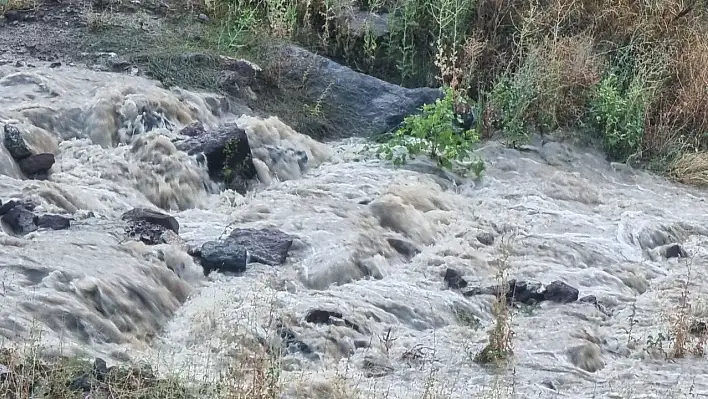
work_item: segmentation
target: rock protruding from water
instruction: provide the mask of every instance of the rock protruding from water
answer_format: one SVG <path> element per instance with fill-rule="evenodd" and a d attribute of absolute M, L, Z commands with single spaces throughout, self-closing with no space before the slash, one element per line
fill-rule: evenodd
<path fill-rule="evenodd" d="M 578 301 L 579 290 L 561 281 L 554 281 L 550 284 L 546 286 L 539 282 L 533 282 L 510 280 L 504 290 L 506 299 L 510 303 L 520 303 L 529 305 L 533 305 L 544 301 L 548 301 L 560 303 L 568 303 Z M 485 295 L 492 295 L 499 296 L 502 291 L 499 286 L 491 286 L 487 287 L 473 287 L 463 290 L 462 294 L 466 296 Z"/>
<path fill-rule="evenodd" d="M 171 231 L 177 234 L 179 233 L 179 224 L 175 218 L 169 215 L 156 211 L 145 208 L 135 208 L 124 213 L 120 218 L 127 221 L 126 233 L 130 236 L 143 242 L 148 245 L 155 245 L 162 242 L 161 238 L 166 231 Z"/>
<path fill-rule="evenodd" d="M 243 229 L 237 228 L 232 231 L 227 239 L 230 243 L 247 248 L 251 262 L 256 262 L 274 266 L 285 263 L 290 248 L 293 242 L 293 236 L 276 229 Z"/>
<path fill-rule="evenodd" d="M 20 169 L 27 177 L 37 179 L 46 179 L 49 171 L 55 162 L 55 156 L 51 153 L 46 153 L 34 154 L 23 138 L 22 134 L 18 127 L 10 124 L 5 124 L 4 129 L 4 136 L 3 143 L 13 159 L 17 162 Z"/>
<path fill-rule="evenodd" d="M 32 153 L 24 139 L 18 127 L 9 124 L 5 124 L 4 129 L 4 139 L 3 143 L 10 154 L 15 160 L 20 160 L 29 157 Z"/>
<path fill-rule="evenodd" d="M 203 244 L 200 250 L 193 253 L 199 257 L 206 276 L 213 270 L 225 272 L 241 273 L 245 271 L 248 262 L 256 262 L 273 266 L 285 263 L 290 248 L 293 242 L 292 236 L 276 229 L 239 229 L 232 230 L 228 237 L 222 240 L 210 241 Z"/>
<path fill-rule="evenodd" d="M 69 228 L 71 219 L 60 215 L 46 214 L 38 216 L 33 211 L 35 207 L 32 203 L 22 200 L 10 200 L 0 206 L 0 215 L 4 224 L 10 229 L 10 233 L 17 235 L 22 236 L 40 229 L 60 230 Z"/>
<path fill-rule="evenodd" d="M 71 224 L 71 219 L 64 216 L 51 214 L 44 214 L 46 215 L 41 215 L 37 218 L 36 223 L 39 228 L 49 229 L 54 230 L 59 230 L 68 229 Z"/>
<path fill-rule="evenodd" d="M 21 205 L 17 205 L 8 210 L 2 217 L 2 221 L 8 225 L 14 234 L 19 235 L 25 235 L 38 229 L 37 222 L 37 216 L 32 212 Z"/>
<path fill-rule="evenodd" d="M 247 191 L 249 182 L 258 176 L 253 161 L 253 157 L 246 132 L 235 124 L 227 124 L 215 129 L 194 135 L 176 143 L 178 149 L 191 155 L 204 154 L 206 157 L 209 174 L 213 180 L 224 182 L 226 186 L 242 194 Z M 186 133 L 193 133 L 191 130 Z"/>
<path fill-rule="evenodd" d="M 304 95 L 310 104 L 320 104 L 325 117 L 341 136 L 368 136 L 388 132 L 396 128 L 406 116 L 418 113 L 424 104 L 431 103 L 443 96 L 439 89 L 424 88 L 408 89 L 353 70 L 329 59 L 296 46 L 291 45 L 283 48 L 278 55 L 278 64 L 283 73 L 282 78 L 305 87 L 298 93 Z"/>
<path fill-rule="evenodd" d="M 462 276 L 460 272 L 454 269 L 448 268 L 444 276 L 444 280 L 447 284 L 449 288 L 454 289 L 461 289 L 467 287 L 468 283 Z"/>
<path fill-rule="evenodd" d="M 360 333 L 360 327 L 356 324 L 346 319 L 341 312 L 318 309 L 314 309 L 309 311 L 305 318 L 306 321 L 310 323 L 317 324 L 342 325 L 352 329 Z"/>
<path fill-rule="evenodd" d="M 248 253 L 244 247 L 225 240 L 223 241 L 209 241 L 203 244 L 200 251 L 200 256 L 201 264 L 204 270 L 204 274 L 207 275 L 212 271 L 228 272 L 233 273 L 241 273 L 245 271 L 248 261 Z"/>

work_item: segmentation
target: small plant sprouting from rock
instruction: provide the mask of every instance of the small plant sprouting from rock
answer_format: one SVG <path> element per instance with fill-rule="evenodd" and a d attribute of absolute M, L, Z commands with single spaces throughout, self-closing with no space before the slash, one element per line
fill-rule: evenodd
<path fill-rule="evenodd" d="M 509 359 L 513 354 L 513 345 L 512 341 L 514 334 L 512 327 L 513 315 L 507 297 L 509 286 L 508 274 L 510 265 L 509 260 L 513 235 L 509 237 L 502 237 L 501 242 L 502 256 L 498 261 L 498 265 L 496 278 L 499 287 L 493 308 L 493 312 L 495 317 L 494 325 L 488 333 L 489 337 L 489 341 L 485 347 L 473 358 L 476 363 L 484 364 L 501 363 Z"/>
<path fill-rule="evenodd" d="M 226 143 L 223 150 L 224 158 L 222 170 L 224 181 L 224 183 L 229 184 L 233 177 L 234 172 L 232 168 L 233 158 L 236 152 L 238 143 L 234 138 Z"/>
<path fill-rule="evenodd" d="M 396 131 L 390 139 L 379 147 L 378 155 L 384 159 L 392 160 L 395 165 L 405 164 L 408 160 L 422 153 L 426 153 L 442 167 L 465 173 L 472 171 L 477 176 L 481 174 L 484 169 L 484 164 L 482 160 L 472 154 L 473 145 L 479 141 L 479 137 L 476 127 L 468 128 L 463 120 L 464 115 L 456 114 L 455 109 L 459 106 L 463 108 L 471 108 L 466 97 L 450 87 L 445 87 L 445 96 L 434 103 L 424 105 L 421 114 L 413 115 L 406 117 L 403 122 L 403 126 Z"/>

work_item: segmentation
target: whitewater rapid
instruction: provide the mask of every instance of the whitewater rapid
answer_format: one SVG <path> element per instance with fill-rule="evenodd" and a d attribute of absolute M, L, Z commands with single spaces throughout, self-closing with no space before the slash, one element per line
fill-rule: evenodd
<path fill-rule="evenodd" d="M 423 398 L 511 397 L 632 398 L 694 397 L 708 395 L 708 379 L 701 370 L 705 360 L 691 356 L 669 362 L 647 348 L 647 338 L 668 331 L 686 279 L 687 259 L 663 259 L 655 248 L 677 242 L 691 255 L 692 316 L 705 319 L 707 207 L 704 191 L 681 187 L 647 173 L 605 161 L 598 151 L 540 137 L 523 151 L 509 149 L 496 142 L 485 142 L 478 152 L 487 164 L 482 179 L 461 179 L 436 170 L 425 159 L 401 169 L 374 158 L 361 138 L 322 143 L 298 134 L 278 120 L 231 114 L 229 101 L 219 95 L 164 88 L 145 78 L 69 68 L 20 68 L 0 66 L 0 122 L 20 125 L 33 150 L 56 153 L 56 162 L 47 181 L 26 180 L 5 149 L 0 149 L 0 200 L 27 198 L 38 205 L 37 211 L 70 214 L 75 219 L 69 230 L 33 232 L 21 238 L 2 232 L 0 331 L 6 345 L 20 345 L 40 336 L 45 346 L 102 357 L 112 362 L 147 360 L 157 368 L 193 377 L 219 373 L 257 352 L 261 342 L 277 339 L 271 327 L 278 318 L 316 353 L 287 353 L 281 361 L 283 390 L 289 397 L 310 398 L 349 397 L 340 392 L 358 392 L 358 397 Z M 204 274 L 180 245 L 149 246 L 125 240 L 119 215 L 135 206 L 164 210 L 180 221 L 180 238 L 195 247 L 236 227 L 274 227 L 297 237 L 283 266 L 252 264 L 244 275 Z M 510 367 L 499 370 L 482 367 L 471 361 L 487 342 L 487 331 L 493 323 L 491 296 L 466 297 L 444 285 L 443 276 L 449 267 L 460 271 L 471 286 L 491 285 L 506 254 L 510 277 L 546 283 L 559 279 L 598 299 L 605 312 L 589 303 L 545 303 L 513 313 L 514 355 Z M 230 119 L 248 131 L 262 184 L 244 196 L 229 190 L 216 194 L 203 166 L 176 149 L 172 141 L 179 128 L 197 120 L 212 128 Z M 306 151 L 310 164 L 305 174 L 270 158 L 266 146 Z M 160 110 L 174 128 L 140 132 L 139 111 L 143 105 Z M 313 309 L 341 312 L 350 325 L 311 324 L 303 319 Z M 397 253 L 388 239 L 405 241 L 419 252 L 413 258 Z M 476 237 L 491 232 L 495 243 L 486 246 Z"/>

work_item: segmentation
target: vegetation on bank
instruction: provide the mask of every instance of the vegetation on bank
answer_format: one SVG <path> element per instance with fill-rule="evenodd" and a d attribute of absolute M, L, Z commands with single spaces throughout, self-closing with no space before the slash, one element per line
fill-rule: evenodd
<path fill-rule="evenodd" d="M 611 160 L 640 163 L 667 172 L 688 183 L 701 183 L 703 168 L 690 166 L 701 160 L 708 144 L 708 104 L 704 101 L 708 88 L 708 21 L 704 7 L 680 0 L 660 0 L 655 2 L 563 0 L 462 1 L 458 0 L 356 0 L 352 3 L 333 0 L 207 0 L 205 5 L 218 26 L 218 44 L 223 51 L 243 51 L 264 39 L 293 41 L 361 71 L 404 86 L 448 87 L 458 96 L 472 98 L 479 122 L 475 127 L 477 136 L 485 136 L 484 128 L 502 132 L 511 146 L 524 144 L 533 130 L 545 133 L 561 130 L 582 131 L 601 142 Z M 362 31 L 346 21 L 347 16 L 364 17 L 368 11 L 370 24 Z M 417 136 L 409 128 L 408 135 Z"/>

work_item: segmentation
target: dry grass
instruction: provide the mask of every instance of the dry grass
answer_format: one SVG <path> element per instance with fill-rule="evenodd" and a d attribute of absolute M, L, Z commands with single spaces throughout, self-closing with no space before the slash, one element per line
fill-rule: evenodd
<path fill-rule="evenodd" d="M 509 299 L 509 276 L 510 268 L 509 259 L 513 243 L 514 235 L 500 237 L 500 245 L 502 253 L 501 257 L 497 261 L 497 272 L 496 276 L 498 291 L 493 305 L 494 324 L 488 333 L 489 339 L 487 345 L 474 357 L 474 361 L 481 364 L 493 364 L 500 365 L 509 360 L 513 355 L 513 316 L 511 306 Z M 512 298 L 514 293 L 510 293 Z"/>
<path fill-rule="evenodd" d="M 669 172 L 669 176 L 681 183 L 702 187 L 708 187 L 708 152 L 688 152 L 681 155 L 670 167 Z"/>

